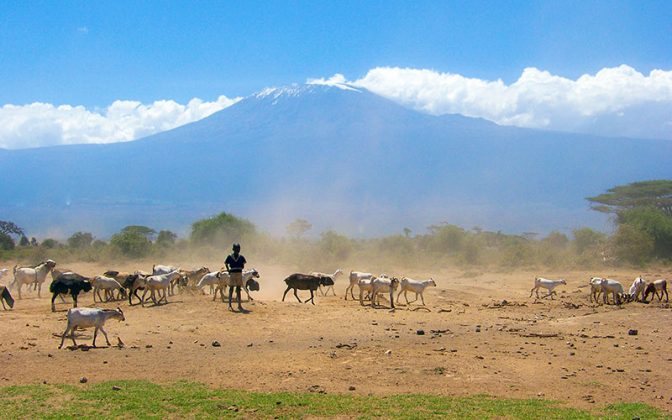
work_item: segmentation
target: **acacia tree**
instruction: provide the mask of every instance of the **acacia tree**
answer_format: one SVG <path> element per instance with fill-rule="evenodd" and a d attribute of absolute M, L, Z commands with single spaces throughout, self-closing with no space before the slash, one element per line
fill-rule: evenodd
<path fill-rule="evenodd" d="M 649 207 L 660 209 L 667 217 L 672 217 L 672 180 L 652 180 L 648 181 L 635 182 L 630 184 L 613 187 L 605 193 L 592 197 L 586 199 L 592 203 L 591 208 L 597 211 L 608 213 L 613 213 L 619 215 L 623 212 L 634 208 Z"/>
<path fill-rule="evenodd" d="M 15 242 L 11 235 L 17 236 L 15 237 L 20 238 L 26 237 L 25 236 L 24 230 L 12 222 L 6 221 L 0 221 L 0 249 L 7 250 L 13 249 L 15 246 Z"/>

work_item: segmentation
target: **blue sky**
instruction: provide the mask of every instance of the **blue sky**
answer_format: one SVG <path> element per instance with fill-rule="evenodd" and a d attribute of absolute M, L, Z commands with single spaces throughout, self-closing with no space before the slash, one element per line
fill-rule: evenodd
<path fill-rule="evenodd" d="M 131 140 L 202 118 L 262 89 L 342 74 L 341 80 L 352 82 L 403 104 L 434 114 L 455 113 L 485 118 L 500 124 L 596 133 L 672 139 L 672 1 L 345 1 L 306 1 L 7 1 L 0 5 L 0 147 L 17 148 L 59 144 Z M 565 96 L 561 101 L 549 105 L 547 98 Z M 581 82 L 583 74 L 594 78 L 587 86 Z M 620 91 L 605 91 L 605 86 L 622 86 Z M 646 113 L 646 120 L 635 117 Z"/>
<path fill-rule="evenodd" d="M 451 2 L 447 1 L 338 1 L 138 2 L 117 1 L 95 2 L 7 2 L 0 4 L 0 103 L 22 104 L 37 101 L 83 105 L 89 107 L 104 106 L 116 99 L 133 99 L 145 102 L 168 98 L 182 102 L 194 97 L 212 99 L 223 93 L 230 96 L 247 95 L 262 88 L 340 73 L 355 80 L 372 68 L 382 66 L 423 68 L 492 80 L 514 81 L 525 67 L 533 66 L 570 78 L 626 63 L 642 72 L 672 68 L 672 1 L 580 1 L 576 2 L 534 1 Z"/>

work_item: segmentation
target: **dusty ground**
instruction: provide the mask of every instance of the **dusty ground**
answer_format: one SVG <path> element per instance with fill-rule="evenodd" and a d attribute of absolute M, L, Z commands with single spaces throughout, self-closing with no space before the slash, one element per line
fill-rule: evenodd
<path fill-rule="evenodd" d="M 154 307 L 128 306 L 127 302 L 102 304 L 106 307 L 122 306 L 127 322 L 112 321 L 107 325 L 113 347 L 83 350 L 58 350 L 59 335 L 64 329 L 67 304 L 58 304 L 56 313 L 51 313 L 47 296 L 37 299 L 34 292 L 26 293 L 12 311 L 0 312 L 0 385 L 35 383 L 77 383 L 83 375 L 93 382 L 114 379 L 145 379 L 162 382 L 186 379 L 218 386 L 263 391 L 277 390 L 300 391 L 324 389 L 328 393 L 392 394 L 416 392 L 450 395 L 487 394 L 510 397 L 541 397 L 566 401 L 572 406 L 587 407 L 621 401 L 644 402 L 672 412 L 672 313 L 669 305 L 632 303 L 621 307 L 589 304 L 587 282 L 590 272 L 542 273 L 548 277 L 565 277 L 568 282 L 556 300 L 535 302 L 528 296 L 535 273 L 519 272 L 511 274 L 449 271 L 433 275 L 439 286 L 425 294 L 429 312 L 400 306 L 393 312 L 342 300 L 347 281 L 342 277 L 337 280 L 337 297 L 318 297 L 316 306 L 299 304 L 292 298 L 280 303 L 284 284 L 282 280 L 289 272 L 278 267 L 257 266 L 262 275 L 261 288 L 247 314 L 230 313 L 220 301 L 213 302 L 210 296 L 182 294 L 169 298 L 170 304 Z M 640 273 L 647 279 L 671 277 L 669 272 L 638 273 L 612 270 L 600 274 L 621 280 L 626 287 Z M 83 274 L 91 275 L 103 272 L 106 267 L 83 263 L 67 265 Z M 78 343 L 90 343 L 92 331 L 79 332 Z M 90 292 L 80 299 L 80 306 L 93 304 Z M 125 348 L 116 348 L 117 336 L 123 340 Z M 420 277 L 430 273 L 398 273 Z M 638 335 L 628 335 L 628 329 L 638 329 Z M 212 347 L 213 340 L 220 341 L 222 347 Z M 105 345 L 101 335 L 97 344 Z"/>

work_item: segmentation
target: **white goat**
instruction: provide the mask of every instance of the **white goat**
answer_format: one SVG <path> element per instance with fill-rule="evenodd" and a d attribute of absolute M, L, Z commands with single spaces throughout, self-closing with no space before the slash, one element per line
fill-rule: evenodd
<path fill-rule="evenodd" d="M 354 286 L 358 286 L 361 280 L 369 280 L 374 277 L 372 273 L 368 273 L 353 271 L 351 271 L 349 277 L 349 284 L 347 288 L 345 294 L 345 300 L 347 300 L 348 289 L 353 300 L 355 299 L 353 289 L 354 291 Z M 360 297 L 361 295 L 361 288 L 360 290 Z M 361 302 L 361 297 L 360 300 Z"/>
<path fill-rule="evenodd" d="M 116 291 L 122 290 L 123 288 L 120 283 L 116 280 L 112 278 L 103 276 L 96 276 L 91 279 L 91 283 L 93 287 L 93 291 L 94 303 L 96 302 L 96 295 L 101 302 L 103 301 L 100 295 L 100 290 L 104 290 L 105 297 L 105 301 L 108 302 L 114 296 L 113 292 Z"/>
<path fill-rule="evenodd" d="M 214 287 L 218 285 L 220 280 L 221 271 L 217 271 L 204 274 L 198 282 L 196 287 L 201 291 L 204 286 L 210 286 L 211 291 L 214 291 Z M 216 297 L 217 296 L 213 297 L 213 302 Z"/>
<path fill-rule="evenodd" d="M 218 290 L 219 292 L 223 303 L 224 301 L 224 292 L 226 287 L 230 287 L 230 276 L 227 271 L 220 272 L 219 280 L 216 285 L 215 291 L 214 292 L 213 301 L 215 300 Z M 253 268 L 251 269 L 247 269 L 242 272 L 242 288 L 247 294 L 248 301 L 252 301 L 253 299 L 250 295 L 247 285 L 248 281 L 253 278 L 260 278 L 259 272 Z"/>
<path fill-rule="evenodd" d="M 536 298 L 539 299 L 539 295 L 538 291 L 540 287 L 548 290 L 548 294 L 542 297 L 543 299 L 550 296 L 553 300 L 553 294 L 558 294 L 554 290 L 557 286 L 562 285 L 566 285 L 566 279 L 547 279 L 539 277 L 535 277 L 534 286 L 531 290 L 530 297 L 532 297 L 533 292 L 536 292 Z"/>
<path fill-rule="evenodd" d="M 399 286 L 400 281 L 396 278 L 380 277 L 378 278 L 372 278 L 371 285 L 371 306 L 377 306 L 377 300 L 378 294 L 383 293 L 389 293 L 389 297 L 391 308 L 395 309 L 394 302 L 394 293 Z"/>
<path fill-rule="evenodd" d="M 151 292 L 150 296 L 154 304 L 157 305 L 163 300 L 168 303 L 167 299 L 168 291 L 172 282 L 177 278 L 181 277 L 180 272 L 176 270 L 166 274 L 147 276 L 142 283 L 145 288 L 141 300 L 142 306 L 144 306 L 146 293 Z M 156 300 L 155 292 L 159 292 L 159 300 Z M 160 294 L 163 290 L 163 298 Z"/>
<path fill-rule="evenodd" d="M 70 332 L 70 336 L 75 347 L 77 346 L 74 336 L 76 328 L 88 328 L 95 327 L 93 339 L 93 347 L 96 347 L 96 341 L 98 330 L 102 331 L 105 337 L 107 345 L 110 346 L 110 344 L 107 333 L 103 327 L 108 319 L 115 318 L 121 321 L 126 321 L 123 312 L 119 307 L 115 310 L 95 308 L 70 308 L 67 313 L 67 325 L 58 349 L 62 348 L 66 335 Z"/>
<path fill-rule="evenodd" d="M 49 271 L 50 271 L 57 265 L 53 260 L 49 259 L 41 263 L 35 267 L 23 267 L 19 268 L 15 266 L 14 269 L 14 279 L 9 288 L 17 287 L 19 299 L 21 299 L 21 288 L 24 284 L 29 285 L 33 284 L 37 286 L 38 293 L 38 297 L 41 297 L 41 288 Z"/>
<path fill-rule="evenodd" d="M 633 282 L 629 290 L 628 296 L 629 300 L 639 301 L 644 300 L 644 294 L 646 287 L 646 283 L 644 279 L 639 275 Z"/>
<path fill-rule="evenodd" d="M 602 279 L 601 284 L 602 291 L 603 295 L 603 303 L 607 304 L 609 303 L 608 296 L 609 292 L 613 294 L 614 304 L 620 304 L 622 295 L 624 294 L 624 290 L 620 282 L 610 279 Z"/>
<path fill-rule="evenodd" d="M 157 275 L 168 274 L 174 271 L 179 270 L 179 268 L 177 267 L 165 265 L 153 265 L 152 270 L 152 275 Z"/>
<path fill-rule="evenodd" d="M 404 295 L 408 306 L 413 302 L 409 302 L 407 296 L 407 292 L 410 291 L 415 293 L 415 298 L 414 302 L 418 300 L 418 296 L 420 296 L 423 306 L 425 306 L 424 297 L 423 295 L 426 288 L 430 286 L 436 287 L 436 283 L 433 279 L 421 280 L 414 280 L 409 278 L 403 277 L 400 283 L 401 288 L 397 296 L 397 301 L 399 301 L 400 296 L 403 291 Z"/>
<path fill-rule="evenodd" d="M 364 292 L 367 292 L 367 297 L 365 298 L 369 299 L 372 289 L 372 280 L 376 277 L 372 277 L 370 278 L 363 278 L 358 281 L 357 285 L 359 289 L 359 297 L 360 305 L 364 305 L 363 301 L 365 297 L 364 298 Z"/>
<path fill-rule="evenodd" d="M 2 268 L 4 269 L 0 269 L 0 280 L 8 273 L 9 269 L 7 268 Z"/>
<path fill-rule="evenodd" d="M 319 277 L 328 277 L 332 279 L 334 283 L 339 275 L 343 275 L 343 271 L 341 269 L 337 269 L 333 274 L 324 273 L 320 272 L 312 272 L 308 275 Z M 322 295 L 325 296 L 328 294 L 329 289 L 333 290 L 332 291 L 333 296 L 336 296 L 333 285 L 325 287 L 327 289 L 323 289 L 322 285 L 320 285 L 319 289 Z"/>
<path fill-rule="evenodd" d="M 602 292 L 602 287 L 601 285 L 603 278 L 599 277 L 591 277 L 590 281 L 589 279 L 589 284 L 591 288 L 590 295 L 590 301 L 592 304 L 593 300 L 597 303 L 598 303 L 598 299 L 600 295 Z"/>

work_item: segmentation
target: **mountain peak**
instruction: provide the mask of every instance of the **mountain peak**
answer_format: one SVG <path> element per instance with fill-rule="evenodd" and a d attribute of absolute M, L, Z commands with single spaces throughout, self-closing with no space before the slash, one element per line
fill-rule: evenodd
<path fill-rule="evenodd" d="M 294 84 L 286 86 L 266 88 L 252 95 L 254 98 L 261 99 L 269 98 L 274 101 L 276 101 L 284 97 L 296 97 L 313 94 L 317 94 L 331 91 L 335 89 L 356 92 L 362 92 L 363 90 L 344 83 L 310 83 L 306 84 Z"/>

